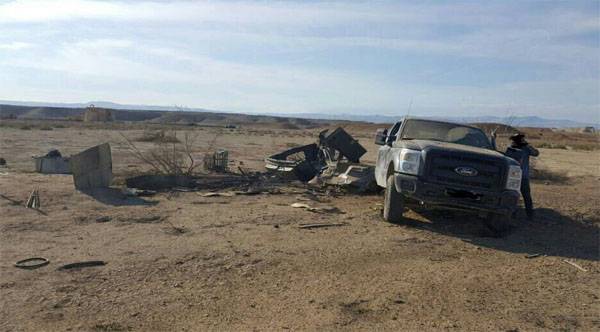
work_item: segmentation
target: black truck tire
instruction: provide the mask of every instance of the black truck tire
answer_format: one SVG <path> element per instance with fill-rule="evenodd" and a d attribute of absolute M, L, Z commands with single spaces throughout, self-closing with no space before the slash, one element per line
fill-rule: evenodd
<path fill-rule="evenodd" d="M 401 193 L 397 192 L 394 180 L 394 176 L 390 175 L 387 179 L 385 192 L 383 214 L 383 218 L 388 222 L 396 223 L 401 221 L 404 208 L 404 199 Z"/>

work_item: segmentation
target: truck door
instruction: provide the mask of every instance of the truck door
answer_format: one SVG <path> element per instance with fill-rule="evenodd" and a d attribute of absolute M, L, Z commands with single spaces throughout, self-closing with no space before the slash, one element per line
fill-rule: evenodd
<path fill-rule="evenodd" d="M 380 186 L 385 187 L 386 181 L 387 181 L 386 176 L 388 171 L 387 168 L 392 158 L 391 153 L 392 145 L 395 140 L 396 142 L 397 135 L 402 123 L 401 121 L 396 123 L 392 126 L 388 132 L 388 135 L 386 139 L 386 144 L 381 146 L 378 151 L 376 166 L 376 181 Z"/>

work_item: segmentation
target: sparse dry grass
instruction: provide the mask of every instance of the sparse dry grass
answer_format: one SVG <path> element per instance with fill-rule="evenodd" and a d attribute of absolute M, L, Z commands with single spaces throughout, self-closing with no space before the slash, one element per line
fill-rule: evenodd
<path fill-rule="evenodd" d="M 180 142 L 175 133 L 176 132 L 172 132 L 163 130 L 158 130 L 154 131 L 145 131 L 141 136 L 134 139 L 134 141 L 141 142 L 166 143 L 176 143 Z"/>

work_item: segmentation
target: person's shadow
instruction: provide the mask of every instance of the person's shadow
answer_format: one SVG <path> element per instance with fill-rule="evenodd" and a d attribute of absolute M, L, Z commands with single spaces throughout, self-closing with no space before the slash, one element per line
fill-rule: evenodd
<path fill-rule="evenodd" d="M 535 221 L 529 221 L 522 217 L 511 221 L 511 229 L 498 237 L 479 217 L 463 212 L 436 210 L 412 210 L 428 219 L 429 223 L 409 218 L 405 218 L 404 224 L 410 227 L 418 228 L 442 234 L 456 237 L 478 246 L 527 255 L 536 255 L 536 254 L 597 261 L 600 260 L 600 228 L 582 221 L 577 221 L 554 210 L 545 208 L 537 208 Z"/>
<path fill-rule="evenodd" d="M 122 191 L 116 188 L 94 188 L 92 189 L 80 190 L 80 192 L 91 197 L 96 200 L 102 203 L 107 205 L 118 206 L 127 206 L 146 205 L 150 206 L 155 205 L 159 202 L 147 200 L 137 197 L 128 196 L 122 193 Z"/>

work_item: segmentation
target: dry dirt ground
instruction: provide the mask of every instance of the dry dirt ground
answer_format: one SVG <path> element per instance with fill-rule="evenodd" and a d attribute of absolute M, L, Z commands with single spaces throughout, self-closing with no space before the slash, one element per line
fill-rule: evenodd
<path fill-rule="evenodd" d="M 53 146 L 67 155 L 109 140 L 112 145 L 115 175 L 121 177 L 139 168 L 116 130 L 75 127 L 48 130 L 0 128 L 0 156 L 6 159 L 9 167 L 0 169 L 0 284 L 0 331 L 114 331 L 299 330 L 457 330 L 530 331 L 534 330 L 583 331 L 600 330 L 600 265 L 599 260 L 600 156 L 594 152 L 543 149 L 537 165 L 566 176 L 533 183 L 538 219 L 532 223 L 519 219 L 511 233 L 501 238 L 493 237 L 477 217 L 458 213 L 408 211 L 406 223 L 388 224 L 380 220 L 381 195 L 312 196 L 306 203 L 316 206 L 335 206 L 340 212 L 320 213 L 289 207 L 307 192 L 300 186 L 282 188 L 281 193 L 226 197 L 203 197 L 197 192 L 160 193 L 153 197 L 121 199 L 117 193 L 97 198 L 74 190 L 70 175 L 45 175 L 32 173 L 31 155 L 43 154 Z M 294 145 L 314 141 L 318 129 L 308 131 L 242 127 L 234 130 L 196 128 L 200 140 L 196 153 L 203 154 L 206 144 L 216 138 L 215 146 L 229 149 L 231 157 L 248 168 L 261 170 L 263 157 Z M 51 264 L 32 271 L 13 267 L 17 260 L 35 256 L 47 257 Z M 371 129 L 348 128 L 368 148 L 367 163 L 374 160 L 376 148 L 371 142 Z M 85 260 L 104 260 L 107 265 L 67 271 L 56 270 L 60 265 Z M 22 207 L 30 191 L 39 188 L 43 213 Z M 302 230 L 297 225 L 312 222 L 337 222 L 345 226 Z M 141 136 L 142 130 L 130 129 L 123 132 L 129 137 Z M 583 271 L 565 261 L 577 264 Z"/>

